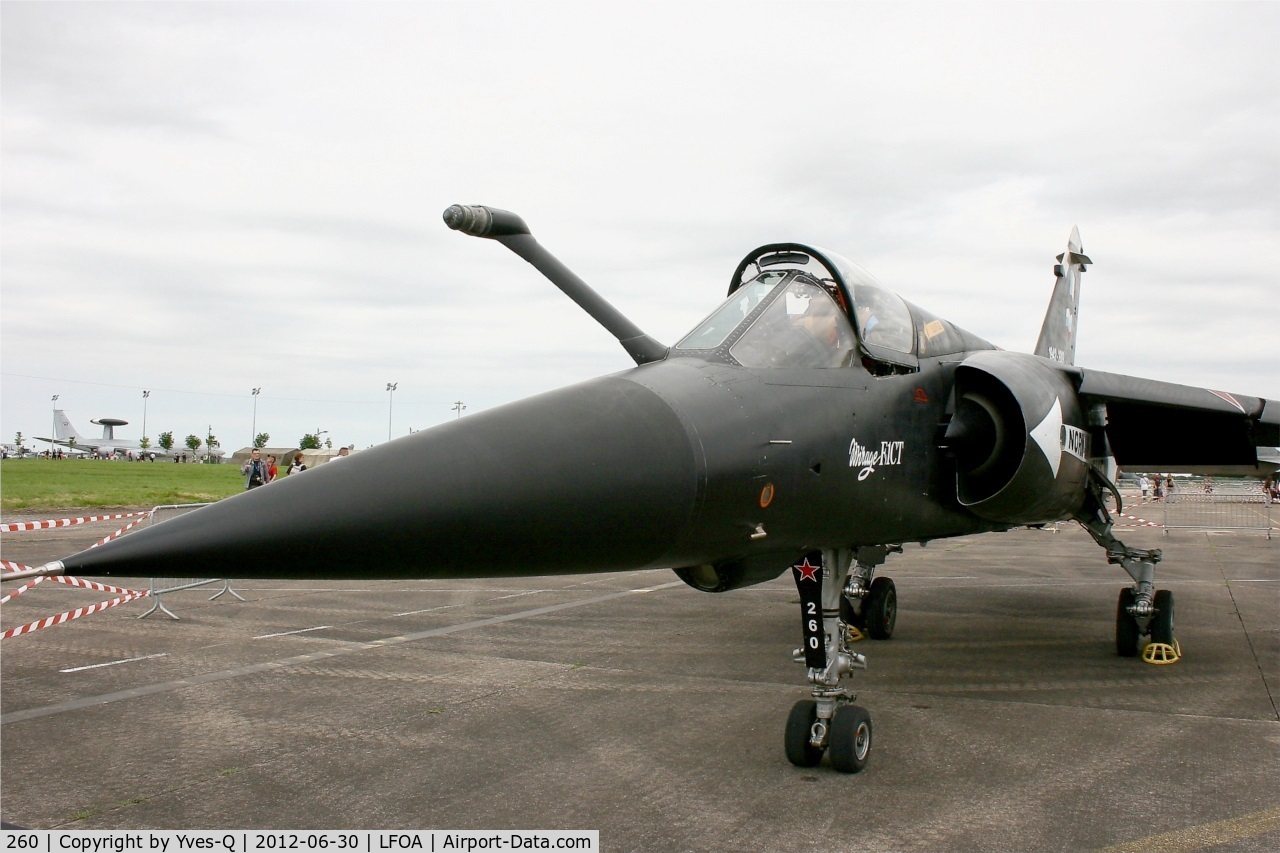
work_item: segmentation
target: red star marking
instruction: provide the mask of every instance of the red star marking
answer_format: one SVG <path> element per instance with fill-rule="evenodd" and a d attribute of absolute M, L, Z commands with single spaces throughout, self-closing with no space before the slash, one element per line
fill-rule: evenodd
<path fill-rule="evenodd" d="M 806 557 L 803 563 L 794 567 L 800 572 L 800 581 L 808 580 L 818 582 L 817 572 L 820 567 L 811 565 Z"/>

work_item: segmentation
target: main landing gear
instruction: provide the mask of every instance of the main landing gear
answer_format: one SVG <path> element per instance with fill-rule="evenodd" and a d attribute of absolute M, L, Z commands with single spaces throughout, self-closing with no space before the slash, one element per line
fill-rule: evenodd
<path fill-rule="evenodd" d="M 788 759 L 797 767 L 817 766 L 825 751 L 836 771 L 855 774 L 866 767 L 873 741 L 872 720 L 866 709 L 852 703 L 857 696 L 840 685 L 842 679 L 867 665 L 865 656 L 849 650 L 849 644 L 868 635 L 875 639 L 886 639 L 892 634 L 896 620 L 896 590 L 890 578 L 873 578 L 875 567 L 883 563 L 888 552 L 901 551 L 900 545 L 842 550 L 813 551 L 791 569 L 801 598 L 804 646 L 794 652 L 794 659 L 806 663 L 813 698 L 795 703 L 785 728 L 785 748 Z"/>
<path fill-rule="evenodd" d="M 847 572 L 847 578 L 839 600 L 841 621 L 857 630 L 857 635 L 850 631 L 850 642 L 866 636 L 879 640 L 890 639 L 896 623 L 897 609 L 896 585 L 889 577 L 874 577 L 876 568 L 884 563 L 889 553 L 902 553 L 901 545 L 865 547 L 853 549 L 852 556 L 853 565 Z M 836 554 L 836 559 L 844 555 L 831 552 Z"/>
<path fill-rule="evenodd" d="M 1162 558 L 1162 550 L 1130 548 L 1113 535 L 1113 520 L 1102 499 L 1101 487 L 1092 479 L 1089 498 L 1075 518 L 1106 551 L 1108 563 L 1121 565 L 1134 581 L 1134 585 L 1120 590 L 1116 616 L 1116 650 L 1121 657 L 1136 657 L 1141 650 L 1144 661 L 1154 664 L 1173 664 L 1181 658 L 1181 648 L 1174 635 L 1174 598 L 1171 590 L 1155 590 L 1155 567 Z"/>

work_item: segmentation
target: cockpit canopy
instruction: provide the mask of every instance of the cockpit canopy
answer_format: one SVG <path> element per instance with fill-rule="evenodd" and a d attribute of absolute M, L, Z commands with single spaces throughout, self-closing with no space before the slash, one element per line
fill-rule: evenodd
<path fill-rule="evenodd" d="M 737 290 L 717 311 L 677 346 L 682 349 L 714 349 L 727 346 L 728 355 L 741 365 L 754 368 L 793 367 L 832 368 L 850 365 L 856 348 L 856 340 L 847 316 L 829 290 L 807 273 L 791 271 L 771 271 L 763 273 Z"/>
<path fill-rule="evenodd" d="M 748 255 L 735 272 L 726 302 L 676 345 L 676 350 L 691 350 L 754 368 L 840 368 L 861 361 L 877 373 L 909 372 L 918 369 L 918 358 L 976 349 L 992 349 L 990 344 L 910 304 L 879 284 L 867 271 L 839 255 L 802 244 L 770 244 Z"/>

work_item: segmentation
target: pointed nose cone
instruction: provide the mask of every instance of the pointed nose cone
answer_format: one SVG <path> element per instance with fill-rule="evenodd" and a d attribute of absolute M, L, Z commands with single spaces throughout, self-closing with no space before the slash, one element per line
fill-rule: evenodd
<path fill-rule="evenodd" d="M 697 461 L 688 433 L 670 407 L 655 392 L 619 376 L 598 379 L 457 420 L 324 465 L 131 534 L 63 560 L 67 574 L 255 578 L 353 577 L 409 578 L 531 575 L 644 567 L 654 563 L 690 524 L 697 498 Z"/>

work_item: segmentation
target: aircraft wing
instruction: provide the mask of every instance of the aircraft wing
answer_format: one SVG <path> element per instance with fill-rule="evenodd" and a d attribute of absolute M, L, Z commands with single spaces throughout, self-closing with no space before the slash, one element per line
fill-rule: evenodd
<path fill-rule="evenodd" d="M 83 441 L 77 440 L 74 444 L 67 439 L 57 438 L 52 439 L 45 437 L 34 436 L 32 440 L 38 442 L 52 443 L 60 446 L 86 452 L 96 451 L 100 445 L 100 442 L 92 441 Z"/>
<path fill-rule="evenodd" d="M 1118 466 L 1125 470 L 1220 475 L 1266 475 L 1270 467 L 1259 465 L 1258 448 L 1280 445 L 1280 401 L 1079 368 L 1076 388 L 1084 406 L 1091 408 L 1098 403 L 1106 408 L 1106 434 Z"/>

